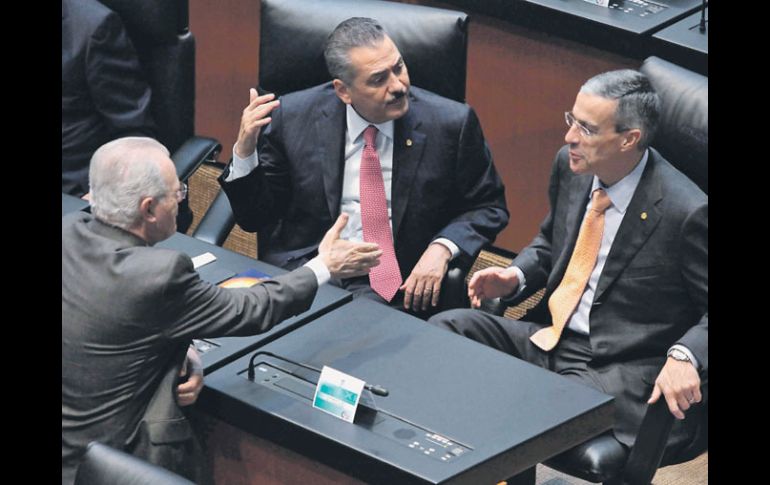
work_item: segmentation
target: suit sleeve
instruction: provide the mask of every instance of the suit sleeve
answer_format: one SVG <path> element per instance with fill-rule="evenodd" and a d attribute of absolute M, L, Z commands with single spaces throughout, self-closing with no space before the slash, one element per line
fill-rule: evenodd
<path fill-rule="evenodd" d="M 455 168 L 455 178 L 458 198 L 453 211 L 457 215 L 433 238 L 444 237 L 452 241 L 468 256 L 475 256 L 485 244 L 494 240 L 497 235 L 508 224 L 509 216 L 506 206 L 504 186 L 494 166 L 491 153 L 484 138 L 478 118 L 472 109 L 468 109 L 460 131 Z"/>
<path fill-rule="evenodd" d="M 681 235 L 682 277 L 691 299 L 696 306 L 701 317 L 697 324 L 690 328 L 681 339 L 677 342 L 684 345 L 693 352 L 703 370 L 708 370 L 708 207 L 707 203 L 694 210 L 685 220 Z"/>
<path fill-rule="evenodd" d="M 201 280 L 193 268 L 192 262 L 188 256 L 177 253 L 169 270 L 170 277 L 163 293 L 161 317 L 167 322 L 166 336 L 174 340 L 206 337 L 251 335 L 268 331 L 279 322 L 307 310 L 311 305 L 318 287 L 316 278 L 312 270 L 304 267 L 249 288 L 225 289 Z"/>
<path fill-rule="evenodd" d="M 291 195 L 291 179 L 288 160 L 284 147 L 282 133 L 282 109 L 278 108 L 271 113 L 272 120 L 260 134 L 257 146 L 259 165 L 246 176 L 228 182 L 224 181 L 229 174 L 229 165 L 218 179 L 228 198 L 236 221 L 246 232 L 257 232 L 283 218 L 290 202 Z"/>
<path fill-rule="evenodd" d="M 94 104 L 109 130 L 112 138 L 130 135 L 156 136 L 156 127 L 150 112 L 151 90 L 146 81 L 135 50 L 127 34 L 119 17 L 115 14 L 110 14 L 94 33 L 86 53 L 86 75 L 90 93 Z"/>

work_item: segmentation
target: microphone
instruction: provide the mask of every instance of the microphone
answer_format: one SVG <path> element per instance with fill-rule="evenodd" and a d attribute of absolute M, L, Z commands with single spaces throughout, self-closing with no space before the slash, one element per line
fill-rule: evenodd
<path fill-rule="evenodd" d="M 705 19 L 706 6 L 707 0 L 702 0 L 702 4 L 701 17 L 699 25 L 699 31 L 703 34 L 706 30 L 706 17 Z"/>
<path fill-rule="evenodd" d="M 253 354 L 249 362 L 247 377 L 252 383 L 255 379 L 255 360 L 257 356 L 264 355 L 272 357 L 309 370 L 314 371 L 320 374 L 322 371 L 316 367 L 306 364 L 297 362 L 282 356 L 280 356 L 268 351 L 258 351 Z M 364 384 L 364 388 L 379 396 L 385 397 L 389 395 L 389 391 L 385 388 L 379 385 Z"/>

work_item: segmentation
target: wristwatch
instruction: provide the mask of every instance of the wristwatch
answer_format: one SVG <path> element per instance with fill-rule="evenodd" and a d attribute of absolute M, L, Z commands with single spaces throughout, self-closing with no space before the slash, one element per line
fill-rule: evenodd
<path fill-rule="evenodd" d="M 667 355 L 675 360 L 680 361 L 687 362 L 691 362 L 689 356 L 679 348 L 673 348 L 668 351 Z"/>

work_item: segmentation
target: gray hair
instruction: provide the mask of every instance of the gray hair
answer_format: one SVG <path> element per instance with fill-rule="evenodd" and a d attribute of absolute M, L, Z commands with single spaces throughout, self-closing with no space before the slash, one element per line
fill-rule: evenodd
<path fill-rule="evenodd" d="M 348 55 L 350 50 L 357 47 L 373 47 L 382 42 L 387 34 L 382 26 L 375 19 L 360 17 L 352 17 L 340 23 L 328 37 L 324 50 L 324 56 L 328 70 L 332 77 L 342 80 L 345 84 L 350 85 L 356 76 Z"/>
<path fill-rule="evenodd" d="M 658 126 L 660 106 L 660 100 L 649 80 L 645 75 L 637 71 L 628 69 L 605 72 L 595 76 L 584 83 L 580 90 L 581 92 L 594 95 L 613 100 L 618 100 L 618 106 L 616 112 L 616 131 L 620 132 L 632 128 L 641 128 L 641 135 L 638 146 L 641 151 L 650 145 Z"/>
<path fill-rule="evenodd" d="M 159 161 L 169 157 L 169 152 L 159 141 L 146 137 L 125 137 L 103 144 L 91 157 L 89 172 L 92 214 L 97 218 L 109 224 L 126 229 L 133 227 L 140 219 L 139 205 L 142 198 L 150 196 L 160 198 L 168 194 L 170 190 L 161 174 Z"/>

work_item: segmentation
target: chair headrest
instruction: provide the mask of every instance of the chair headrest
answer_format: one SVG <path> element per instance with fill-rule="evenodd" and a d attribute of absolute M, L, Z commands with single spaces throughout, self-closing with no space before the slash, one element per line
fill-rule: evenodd
<path fill-rule="evenodd" d="M 700 74 L 688 70 L 659 58 L 652 56 L 645 60 L 640 70 L 648 77 L 661 99 L 661 117 L 659 127 L 652 145 L 670 162 L 697 184 L 704 192 L 708 193 L 708 78 Z"/>
<path fill-rule="evenodd" d="M 121 18 L 134 44 L 158 45 L 175 43 L 178 35 L 186 33 L 189 29 L 188 0 L 98 0 L 117 13 Z"/>
<path fill-rule="evenodd" d="M 323 56 L 323 49 L 327 37 L 340 22 L 354 16 L 370 17 L 379 21 L 398 47 L 406 63 L 412 84 L 459 101 L 465 101 L 466 60 L 467 54 L 467 15 L 458 11 L 400 3 L 369 0 L 337 0 L 320 2 L 316 0 L 263 0 L 261 10 L 259 85 L 262 90 L 282 94 L 310 87 L 331 80 Z"/>

